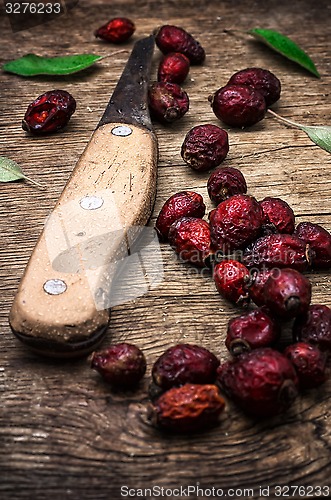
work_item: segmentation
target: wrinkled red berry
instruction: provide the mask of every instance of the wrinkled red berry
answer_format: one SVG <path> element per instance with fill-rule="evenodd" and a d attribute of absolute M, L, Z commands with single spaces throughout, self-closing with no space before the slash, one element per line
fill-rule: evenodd
<path fill-rule="evenodd" d="M 327 268 L 331 267 L 331 234 L 321 226 L 317 224 L 309 222 L 300 222 L 293 233 L 308 244 L 312 253 L 312 266 L 317 269 L 322 268 Z"/>
<path fill-rule="evenodd" d="M 178 52 L 182 53 L 190 60 L 191 64 L 201 64 L 205 58 L 205 52 L 199 42 L 194 39 L 194 37 L 182 28 L 172 25 L 164 25 L 156 31 L 155 41 L 162 53 L 166 54 L 170 52 Z"/>
<path fill-rule="evenodd" d="M 178 344 L 166 350 L 157 360 L 154 364 L 152 370 L 153 382 L 164 389 L 168 389 L 172 387 L 182 385 L 188 383 L 197 384 L 214 383 L 216 376 L 216 370 L 219 365 L 219 361 L 215 355 L 208 350 L 198 345 L 184 344 Z"/>
<path fill-rule="evenodd" d="M 243 354 L 234 358 L 234 360 L 226 362 L 218 368 L 218 382 L 220 386 L 228 395 L 232 399 L 248 413 L 257 416 L 264 417 L 273 416 L 287 409 L 292 403 L 297 395 L 298 378 L 294 368 L 290 361 L 281 353 L 271 348 L 259 348 Z"/>
<path fill-rule="evenodd" d="M 189 72 L 190 66 L 190 62 L 188 58 L 183 54 L 179 52 L 175 52 L 164 55 L 160 62 L 158 70 L 158 81 L 162 81 L 167 82 L 180 84 L 184 82 Z"/>
<path fill-rule="evenodd" d="M 95 31 L 95 37 L 105 40 L 105 41 L 117 44 L 122 43 L 128 40 L 133 34 L 135 30 L 135 26 L 133 22 L 129 19 L 124 17 L 112 18 L 108 23 L 103 25 Z"/>
<path fill-rule="evenodd" d="M 293 211 L 291 207 L 283 200 L 279 198 L 270 197 L 266 197 L 259 203 L 262 209 L 263 215 L 263 225 L 271 225 L 275 228 L 277 232 L 281 233 L 285 233 L 292 234 L 294 230 L 295 226 L 295 216 Z"/>
<path fill-rule="evenodd" d="M 231 196 L 238 194 L 245 194 L 247 191 L 247 185 L 244 177 L 242 173 L 238 169 L 231 167 L 220 167 L 211 173 L 207 183 L 207 188 L 210 199 L 215 203 L 218 204 Z"/>
<path fill-rule="evenodd" d="M 222 251 L 224 253 L 230 251 L 244 248 L 251 242 L 256 239 L 260 231 L 262 223 L 262 211 L 260 205 L 253 197 L 243 194 L 239 194 L 232 196 L 219 204 L 210 214 L 211 240 L 213 249 Z"/>
<path fill-rule="evenodd" d="M 225 260 L 216 264 L 214 268 L 213 276 L 217 290 L 224 298 L 235 304 L 244 304 L 248 301 L 247 284 L 249 283 L 250 275 L 249 270 L 241 263 L 235 260 Z"/>
<path fill-rule="evenodd" d="M 317 345 L 321 350 L 330 351 L 331 353 L 331 310 L 328 306 L 319 304 L 312 304 L 303 315 L 297 317 L 293 326 L 293 335 L 295 341 L 302 341 Z"/>
<path fill-rule="evenodd" d="M 267 280 L 272 272 L 272 269 L 264 269 L 262 270 L 257 270 L 251 271 L 250 276 L 251 274 L 251 279 L 249 283 L 247 288 L 250 299 L 258 306 L 265 306 L 265 291 L 264 287 Z"/>
<path fill-rule="evenodd" d="M 22 128 L 27 131 L 33 134 L 45 134 L 54 132 L 66 126 L 70 119 L 71 115 L 75 112 L 76 106 L 76 102 L 72 95 L 63 90 L 52 90 L 41 95 L 29 105 L 22 122 Z"/>
<path fill-rule="evenodd" d="M 309 280 L 299 272 L 294 269 L 288 268 L 283 269 L 274 269 L 267 280 L 264 286 L 265 294 L 265 304 L 272 313 L 282 319 L 289 319 L 304 313 L 308 309 L 311 299 L 311 284 Z"/>
<path fill-rule="evenodd" d="M 184 161 L 195 170 L 200 171 L 208 170 L 217 166 L 225 159 L 229 149 L 228 136 L 227 132 L 216 125 L 208 124 L 194 126 L 185 136 L 181 149 L 181 155 Z"/>
<path fill-rule="evenodd" d="M 271 234 L 258 239 L 244 252 L 243 261 L 248 267 L 279 267 L 277 268 L 289 267 L 293 268 L 301 272 L 307 269 L 310 264 L 310 255 L 309 248 L 304 241 L 294 235 L 284 234 Z"/>
<path fill-rule="evenodd" d="M 247 127 L 255 124 L 264 118 L 266 111 L 266 103 L 264 97 L 256 90 L 245 85 L 227 85 L 227 86 L 220 88 L 214 95 L 209 98 L 214 113 L 218 119 L 231 126 L 238 127 Z"/>
<path fill-rule="evenodd" d="M 139 382 L 146 372 L 146 361 L 143 353 L 137 346 L 127 343 L 121 343 L 109 347 L 101 351 L 92 353 L 91 367 L 100 373 L 105 381 L 115 386 L 129 388 L 134 386 Z"/>
<path fill-rule="evenodd" d="M 148 96 L 151 115 L 156 119 L 162 123 L 171 123 L 183 117 L 189 108 L 189 99 L 187 94 L 178 84 L 167 82 L 158 82 L 150 85 Z"/>
<path fill-rule="evenodd" d="M 182 191 L 173 195 L 166 201 L 161 209 L 156 221 L 155 227 L 161 239 L 167 240 L 170 227 L 175 221 L 182 217 L 191 217 L 202 218 L 205 214 L 205 210 L 206 208 L 201 195 L 191 191 Z"/>
<path fill-rule="evenodd" d="M 312 388 L 321 385 L 326 379 L 326 365 L 327 357 L 325 353 L 321 352 L 318 347 L 305 342 L 299 342 L 288 346 L 283 353 L 291 362 L 295 367 L 299 380 L 299 382 L 302 388 Z"/>
<path fill-rule="evenodd" d="M 262 94 L 265 99 L 267 106 L 269 106 L 276 102 L 280 97 L 281 88 L 281 84 L 279 80 L 273 73 L 268 70 L 252 67 L 254 68 L 249 68 L 239 71 L 232 75 L 227 85 L 235 84 L 233 85 L 246 85 L 253 88 Z"/>
<path fill-rule="evenodd" d="M 228 322 L 227 335 L 225 344 L 229 351 L 234 355 L 238 355 L 248 350 L 264 347 L 270 347 L 278 340 L 280 333 L 280 329 L 273 319 L 260 309 L 256 309 L 232 319 Z"/>
<path fill-rule="evenodd" d="M 208 384 L 186 384 L 182 386 L 173 388 L 167 391 L 158 398 L 150 409 L 149 418 L 155 426 L 168 430 L 181 433 L 203 430 L 207 430 L 212 426 L 218 423 L 220 415 L 225 407 L 225 400 L 220 396 L 218 388 L 214 385 Z"/>
<path fill-rule="evenodd" d="M 205 262 L 210 253 L 210 228 L 208 222 L 200 218 L 186 217 L 182 217 L 173 223 L 170 228 L 168 238 L 172 247 L 183 262 L 189 262 L 198 266 L 202 267 L 206 266 Z"/>

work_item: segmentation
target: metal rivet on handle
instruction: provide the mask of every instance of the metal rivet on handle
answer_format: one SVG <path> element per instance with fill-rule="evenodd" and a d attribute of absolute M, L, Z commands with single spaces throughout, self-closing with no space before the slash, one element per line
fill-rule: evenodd
<path fill-rule="evenodd" d="M 92 195 L 93 196 L 87 196 L 81 199 L 79 203 L 82 208 L 86 210 L 94 210 L 99 208 L 103 205 L 104 201 L 101 197 L 96 196 Z"/>
<path fill-rule="evenodd" d="M 122 137 L 128 136 L 132 133 L 132 129 L 128 126 L 124 125 L 114 127 L 111 131 L 111 133 L 116 136 L 124 136 Z"/>
<path fill-rule="evenodd" d="M 63 280 L 59 279 L 50 279 L 45 282 L 43 286 L 45 292 L 46 292 L 51 295 L 58 295 L 63 293 L 66 291 L 67 287 L 66 283 Z"/>

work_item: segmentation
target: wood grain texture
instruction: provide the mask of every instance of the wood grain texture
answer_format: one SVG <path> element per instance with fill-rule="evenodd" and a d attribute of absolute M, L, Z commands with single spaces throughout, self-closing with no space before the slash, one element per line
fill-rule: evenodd
<path fill-rule="evenodd" d="M 193 437 L 166 435 L 152 428 L 147 421 L 147 392 L 152 362 L 168 347 L 178 342 L 198 343 L 210 349 L 223 360 L 227 358 L 224 340 L 227 321 L 239 311 L 221 299 L 215 290 L 211 278 L 179 262 L 167 245 L 161 246 L 164 274 L 162 283 L 140 298 L 113 308 L 105 343 L 128 340 L 144 349 L 148 363 L 147 374 L 137 392 L 112 392 L 89 367 L 87 360 L 58 362 L 36 356 L 13 337 L 8 325 L 9 310 L 25 266 L 45 222 L 102 114 L 131 49 L 132 41 L 120 48 L 125 50 L 81 73 L 63 78 L 39 77 L 32 80 L 1 73 L 0 112 L 0 153 L 17 161 L 28 175 L 47 185 L 47 190 L 40 190 L 25 182 L 1 184 L 0 237 L 1 282 L 0 445 L 0 499 L 52 499 L 121 500 L 120 487 L 145 488 L 157 485 L 171 488 L 198 484 L 202 487 L 254 489 L 253 499 L 260 499 L 259 487 L 271 486 L 270 498 L 276 498 L 272 489 L 275 485 L 330 486 L 331 463 L 330 396 L 331 382 L 301 396 L 286 415 L 261 422 L 246 417 L 229 401 L 219 427 Z M 225 83 L 233 72 L 249 66 L 267 67 L 282 81 L 282 97 L 273 108 L 283 116 L 307 124 L 327 124 L 330 117 L 330 95 L 329 2 L 273 0 L 265 3 L 247 0 L 199 3 L 192 0 L 172 1 L 117 0 L 110 2 L 86 0 L 81 2 L 62 19 L 29 30 L 13 33 L 3 11 L 0 22 L 3 48 L 0 63 L 30 52 L 52 56 L 66 53 L 91 52 L 106 55 L 119 49 L 94 39 L 93 30 L 115 15 L 127 15 L 135 21 L 137 29 L 134 39 L 147 35 L 158 25 L 170 23 L 182 26 L 195 35 L 206 49 L 207 57 L 203 67 L 192 67 L 184 87 L 190 97 L 190 110 L 182 120 L 169 127 L 154 124 L 159 144 L 158 191 L 150 228 L 163 203 L 172 193 L 186 188 L 195 189 L 204 196 L 208 210 L 212 208 L 206 189 L 207 175 L 191 171 L 181 160 L 180 149 L 185 134 L 192 126 L 202 123 L 220 124 L 211 111 L 207 96 Z M 229 129 L 230 149 L 225 165 L 238 166 L 246 177 L 250 193 L 260 199 L 268 195 L 283 197 L 295 210 L 297 221 L 308 220 L 320 223 L 331 231 L 331 156 L 314 145 L 303 132 L 285 126 L 268 115 L 264 121 L 246 131 Z M 77 101 L 77 110 L 65 131 L 48 137 L 29 137 L 21 129 L 21 120 L 28 104 L 42 92 L 60 87 L 72 93 Z M 225 34 L 224 29 L 249 29 L 254 27 L 274 28 L 291 37 L 310 53 L 322 76 L 320 80 L 254 41 Z M 330 273 L 310 274 L 313 285 L 313 301 L 331 305 Z M 160 55 L 156 50 L 153 67 L 155 75 Z"/>

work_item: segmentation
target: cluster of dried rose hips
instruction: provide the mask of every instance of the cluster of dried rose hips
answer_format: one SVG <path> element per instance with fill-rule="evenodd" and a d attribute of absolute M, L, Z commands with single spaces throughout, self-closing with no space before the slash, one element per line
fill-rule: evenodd
<path fill-rule="evenodd" d="M 169 242 L 182 261 L 201 267 L 209 266 L 218 291 L 224 298 L 237 305 L 247 306 L 251 302 L 257 307 L 229 321 L 225 344 L 234 358 L 218 367 L 216 379 L 218 386 L 247 412 L 259 416 L 272 416 L 286 409 L 295 398 L 299 388 L 316 387 L 325 381 L 327 376 L 327 356 L 331 349 L 331 309 L 321 304 L 311 305 L 311 282 L 301 273 L 310 269 L 320 270 L 331 267 L 331 234 L 320 225 L 309 222 L 301 222 L 295 228 L 295 216 L 290 206 L 281 198 L 267 197 L 260 202 L 247 194 L 247 186 L 244 176 L 238 169 L 231 167 L 219 167 L 211 173 L 207 185 L 209 196 L 218 206 L 209 213 L 209 222 L 203 219 L 206 207 L 200 194 L 190 191 L 177 192 L 164 203 L 156 222 L 156 229 L 161 240 Z M 293 340 L 285 349 L 282 328 L 287 321 L 293 321 Z"/>
<path fill-rule="evenodd" d="M 163 123 L 171 123 L 183 117 L 189 109 L 189 98 L 186 92 L 181 88 L 180 84 L 184 82 L 190 70 L 190 65 L 195 64 L 195 65 L 202 64 L 205 58 L 205 51 L 198 41 L 184 29 L 173 25 L 163 25 L 155 31 L 155 41 L 158 47 L 164 55 L 159 64 L 157 76 L 158 76 L 158 81 L 150 86 L 149 93 L 149 108 L 152 117 Z"/>

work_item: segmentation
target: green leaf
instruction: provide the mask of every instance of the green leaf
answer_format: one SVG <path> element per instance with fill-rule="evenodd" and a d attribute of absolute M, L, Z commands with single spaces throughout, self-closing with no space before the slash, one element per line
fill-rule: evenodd
<path fill-rule="evenodd" d="M 28 180 L 33 183 L 43 188 L 43 186 L 37 182 L 32 180 L 23 173 L 21 167 L 17 163 L 10 159 L 6 157 L 0 156 L 0 182 L 9 182 L 24 179 Z"/>
<path fill-rule="evenodd" d="M 296 43 L 286 36 L 276 31 L 269 29 L 262 29 L 256 28 L 246 32 L 265 44 L 277 52 L 300 65 L 320 79 L 320 75 L 315 65 L 307 53 L 300 48 Z"/>
<path fill-rule="evenodd" d="M 272 110 L 268 108 L 268 113 L 283 122 L 289 125 L 296 127 L 305 132 L 312 141 L 321 148 L 325 150 L 331 154 L 331 126 L 307 126 L 293 121 L 283 117 L 279 115 Z"/>
<path fill-rule="evenodd" d="M 331 153 L 331 126 L 301 126 L 301 130 L 303 130 L 315 144 L 330 153 Z"/>
<path fill-rule="evenodd" d="M 1 67 L 4 71 L 27 77 L 44 74 L 49 75 L 65 75 L 75 73 L 84 69 L 92 65 L 103 57 L 95 54 L 82 54 L 48 58 L 36 55 L 31 53 L 17 59 L 7 62 Z"/>

